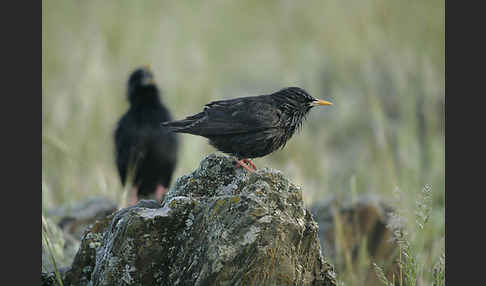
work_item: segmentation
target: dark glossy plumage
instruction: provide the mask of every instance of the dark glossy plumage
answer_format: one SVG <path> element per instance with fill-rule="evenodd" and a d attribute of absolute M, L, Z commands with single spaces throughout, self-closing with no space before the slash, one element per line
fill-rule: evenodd
<path fill-rule="evenodd" d="M 211 145 L 225 153 L 233 155 L 239 159 L 255 158 L 264 156 L 284 147 L 287 142 L 301 125 L 306 115 L 314 105 L 330 105 L 331 103 L 316 99 L 299 87 L 289 87 L 268 95 L 264 95 L 216 101 L 207 104 L 202 112 L 179 121 L 165 122 L 161 125 L 175 132 L 194 134 L 208 138 Z"/>
<path fill-rule="evenodd" d="M 153 76 L 149 69 L 141 68 L 136 70 L 130 75 L 128 83 L 127 96 L 130 103 L 130 108 L 119 121 L 114 136 L 116 151 L 116 162 L 122 184 L 125 185 L 129 175 L 134 176 L 133 185 L 138 189 L 138 195 L 146 196 L 152 194 L 159 184 L 168 189 L 177 162 L 178 142 L 176 134 L 169 132 L 164 128 L 160 128 L 160 122 L 172 119 L 169 111 L 162 103 L 159 96 L 159 91 L 153 80 Z"/>

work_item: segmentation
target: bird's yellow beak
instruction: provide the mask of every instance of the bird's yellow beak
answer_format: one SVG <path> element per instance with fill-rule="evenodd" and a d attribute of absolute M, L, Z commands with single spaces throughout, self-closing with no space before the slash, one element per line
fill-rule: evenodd
<path fill-rule="evenodd" d="M 310 104 L 313 106 L 319 106 L 330 105 L 334 105 L 331 102 L 323 100 L 318 99 L 314 101 Z"/>
<path fill-rule="evenodd" d="M 145 85 L 151 85 L 155 84 L 155 82 L 153 78 L 154 77 L 145 77 L 144 79 L 143 77 L 142 84 Z"/>
<path fill-rule="evenodd" d="M 155 81 L 154 81 L 151 69 L 151 65 L 150 64 L 146 64 L 144 67 L 146 70 L 146 72 L 144 72 L 144 76 L 142 80 L 142 84 L 145 85 L 151 85 L 155 84 Z"/>

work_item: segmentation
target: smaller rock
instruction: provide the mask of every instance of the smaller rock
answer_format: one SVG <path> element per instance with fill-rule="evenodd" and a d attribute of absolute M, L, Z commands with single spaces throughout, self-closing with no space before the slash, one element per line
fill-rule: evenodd
<path fill-rule="evenodd" d="M 312 206 L 311 211 L 319 226 L 319 236 L 323 250 L 335 264 L 336 272 L 339 273 L 346 271 L 346 264 L 343 253 L 338 255 L 338 251 L 348 251 L 352 260 L 353 265 L 353 269 L 357 269 L 358 257 L 364 242 L 366 242 L 365 248 L 372 261 L 380 265 L 388 265 L 384 270 L 391 282 L 393 273 L 397 274 L 398 266 L 394 261 L 395 256 L 398 252 L 398 246 L 392 238 L 393 233 L 387 226 L 390 220 L 393 209 L 385 203 L 379 196 L 369 194 L 360 196 L 354 200 L 349 199 L 339 200 L 335 198 L 317 203 Z M 382 285 L 377 279 L 376 272 L 370 263 L 367 277 L 362 280 L 367 282 L 365 285 Z M 340 241 L 335 241 L 337 237 Z M 339 227 L 335 226 L 339 223 Z"/>
<path fill-rule="evenodd" d="M 54 266 L 52 261 L 53 257 L 57 268 L 67 267 L 71 265 L 81 243 L 81 238 L 90 225 L 116 211 L 117 207 L 115 203 L 103 197 L 96 197 L 70 205 L 66 205 L 46 211 L 46 216 L 43 217 L 45 228 L 42 249 L 42 269 L 47 273 L 54 272 Z M 49 240 L 47 246 L 45 239 Z"/>
<path fill-rule="evenodd" d="M 75 239 L 79 241 L 87 227 L 92 224 L 97 220 L 103 218 L 117 210 L 117 205 L 109 199 L 102 197 L 94 197 L 77 203 L 73 205 L 67 205 L 59 207 L 55 209 L 48 210 L 46 216 L 58 222 L 58 226 L 67 234 L 68 239 Z"/>
<path fill-rule="evenodd" d="M 52 271 L 54 272 L 41 272 L 41 285 L 44 286 L 55 286 L 59 285 L 58 281 L 58 277 L 56 277 L 56 272 Z M 60 268 L 59 267 L 58 272 L 60 276 L 59 278 L 61 281 L 65 281 L 65 279 L 66 273 L 71 269 L 68 267 L 63 267 L 65 268 Z"/>
<path fill-rule="evenodd" d="M 43 216 L 42 219 L 42 271 L 46 272 L 50 272 L 54 271 L 56 267 L 59 268 L 70 266 L 75 255 L 79 247 L 79 242 L 68 242 L 62 230 L 50 219 Z"/>

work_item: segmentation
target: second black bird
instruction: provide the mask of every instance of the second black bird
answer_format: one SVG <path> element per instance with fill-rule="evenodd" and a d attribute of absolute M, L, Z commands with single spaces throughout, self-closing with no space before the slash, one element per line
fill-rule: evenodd
<path fill-rule="evenodd" d="M 182 120 L 162 123 L 162 127 L 167 127 L 174 132 L 187 133 L 202 136 L 208 138 L 210 144 L 220 151 L 238 157 L 237 166 L 241 166 L 251 172 L 256 168 L 250 159 L 264 156 L 284 147 L 287 142 L 301 125 L 307 114 L 314 106 L 332 105 L 332 103 L 314 98 L 303 89 L 296 87 L 289 87 L 267 95 L 247 97 L 216 101 L 206 104 L 203 111 Z M 252 170 L 247 164 L 252 166 Z"/>
<path fill-rule="evenodd" d="M 171 120 L 171 115 L 169 111 L 162 103 L 159 95 L 159 91 L 154 81 L 152 72 L 147 68 L 141 68 L 134 71 L 129 77 L 127 95 L 130 105 L 129 109 L 119 121 L 114 135 L 116 151 L 116 162 L 122 184 L 126 185 L 127 181 L 131 176 L 133 187 L 130 202 L 131 206 L 141 197 L 147 197 L 151 195 L 156 199 L 160 200 L 169 187 L 177 161 L 178 141 L 176 134 L 169 132 L 164 128 L 160 128 L 160 122 Z"/>

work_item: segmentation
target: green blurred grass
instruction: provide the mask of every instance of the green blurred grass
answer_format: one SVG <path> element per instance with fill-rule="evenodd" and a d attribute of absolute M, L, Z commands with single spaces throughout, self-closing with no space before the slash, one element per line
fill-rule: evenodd
<path fill-rule="evenodd" d="M 125 97 L 125 83 L 130 72 L 138 66 L 150 63 L 157 81 L 164 93 L 163 99 L 177 119 L 196 112 L 210 100 L 268 93 L 286 86 L 301 86 L 316 97 L 331 100 L 333 107 L 313 110 L 300 133 L 292 138 L 285 149 L 255 161 L 258 167 L 270 167 L 280 169 L 302 187 L 306 204 L 334 194 L 341 196 L 350 195 L 354 192 L 375 192 L 391 200 L 397 187 L 403 194 L 402 205 L 409 208 L 411 221 L 416 198 L 425 184 L 431 185 L 433 194 L 431 219 L 420 240 L 425 252 L 423 259 L 432 266 L 443 248 L 445 184 L 444 177 L 444 1 L 417 1 L 352 0 L 348 1 L 215 1 L 207 2 L 185 1 L 61 1 L 47 0 L 43 2 L 42 105 L 43 140 L 42 149 L 42 192 L 44 209 L 100 194 L 121 201 L 122 189 L 115 167 L 112 135 L 116 122 L 128 107 Z M 183 134 L 180 160 L 175 177 L 192 171 L 205 156 L 214 151 L 203 138 Z"/>

